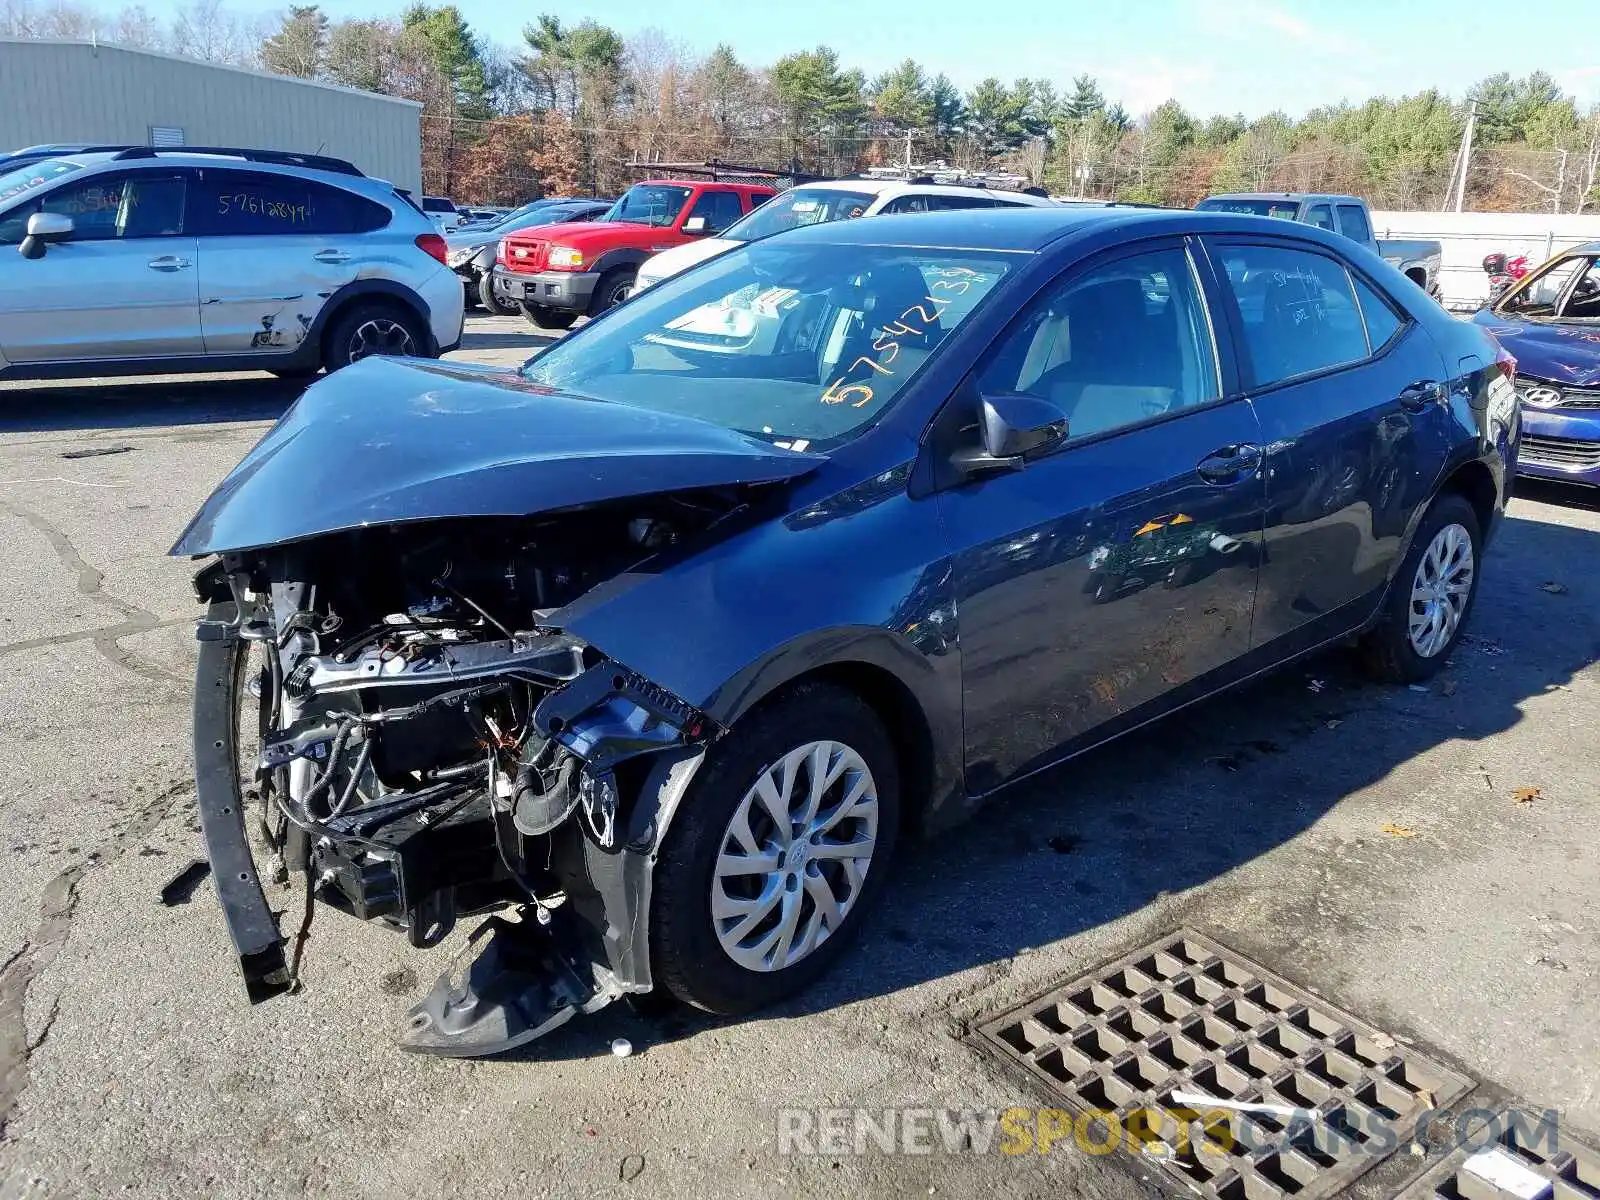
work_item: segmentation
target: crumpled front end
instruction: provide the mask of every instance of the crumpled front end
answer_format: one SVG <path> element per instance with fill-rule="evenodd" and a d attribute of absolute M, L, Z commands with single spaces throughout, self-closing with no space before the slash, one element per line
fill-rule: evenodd
<path fill-rule="evenodd" d="M 651 990 L 648 942 L 651 867 L 673 813 L 717 727 L 695 708 L 557 627 L 549 620 L 567 600 L 727 516 L 738 504 L 733 496 L 671 495 L 540 518 L 390 526 L 220 557 L 196 579 L 210 612 L 202 624 L 194 723 L 201 824 L 250 999 L 259 1001 L 297 986 L 308 927 L 321 908 L 392 927 L 417 947 L 437 946 L 466 918 L 482 919 L 456 963 L 410 1014 L 402 1046 L 447 1056 L 492 1054 L 514 1047 L 627 993 Z M 304 891 L 280 924 L 268 894 L 296 877 Z"/>

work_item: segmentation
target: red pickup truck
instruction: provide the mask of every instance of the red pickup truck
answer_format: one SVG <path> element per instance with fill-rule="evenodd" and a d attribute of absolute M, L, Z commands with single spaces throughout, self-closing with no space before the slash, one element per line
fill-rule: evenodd
<path fill-rule="evenodd" d="M 592 221 L 540 226 L 509 235 L 499 243 L 493 275 L 494 294 L 505 306 L 517 305 L 531 323 L 543 329 L 566 329 L 581 314 L 595 316 L 621 302 L 632 288 L 638 266 L 653 254 L 698 237 L 716 235 L 777 193 L 769 186 L 713 182 L 650 180 L 631 186 L 604 216 Z"/>

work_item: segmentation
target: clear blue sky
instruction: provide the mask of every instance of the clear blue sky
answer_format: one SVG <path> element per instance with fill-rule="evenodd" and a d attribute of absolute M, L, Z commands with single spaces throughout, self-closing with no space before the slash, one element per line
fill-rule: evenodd
<path fill-rule="evenodd" d="M 1249 117 L 1278 108 L 1296 116 L 1320 104 L 1437 86 L 1458 96 L 1475 81 L 1500 69 L 1519 74 L 1543 68 L 1584 102 L 1600 99 L 1600 0 L 886 0 L 593 0 L 573 5 L 544 0 L 455 0 L 474 29 L 505 45 L 520 44 L 520 29 L 540 11 L 556 12 L 569 24 L 590 17 L 627 35 L 654 28 L 696 53 L 727 40 L 746 62 L 762 66 L 793 50 L 827 43 L 870 77 L 909 55 L 967 87 L 984 77 L 1045 77 L 1062 85 L 1085 70 L 1097 77 L 1108 96 L 1138 113 L 1171 96 L 1202 113 L 1243 111 Z M 401 0 L 324 0 L 324 9 L 336 17 L 393 11 Z"/>

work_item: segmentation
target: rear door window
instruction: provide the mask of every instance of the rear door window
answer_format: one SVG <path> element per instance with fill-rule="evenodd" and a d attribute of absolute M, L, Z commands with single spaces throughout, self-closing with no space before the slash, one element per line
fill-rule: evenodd
<path fill-rule="evenodd" d="M 1332 209 L 1327 204 L 1319 204 L 1311 207 L 1307 215 L 1306 223 L 1330 231 L 1335 231 Z"/>
<path fill-rule="evenodd" d="M 1219 248 L 1226 281 L 1236 302 L 1254 382 L 1259 387 L 1366 359 L 1370 352 L 1350 277 L 1342 263 L 1321 254 L 1285 246 L 1225 244 Z"/>
<path fill-rule="evenodd" d="M 1359 205 L 1341 204 L 1337 206 L 1339 230 L 1343 235 L 1363 244 L 1369 244 L 1372 240 L 1371 228 L 1364 211 Z"/>
<path fill-rule="evenodd" d="M 391 216 L 385 207 L 356 194 L 291 175 L 206 169 L 202 171 L 192 207 L 200 236 L 275 236 L 355 234 L 386 226 Z"/>

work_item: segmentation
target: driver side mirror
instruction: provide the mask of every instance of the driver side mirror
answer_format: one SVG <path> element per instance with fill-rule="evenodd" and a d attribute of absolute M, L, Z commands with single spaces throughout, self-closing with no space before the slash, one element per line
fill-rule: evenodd
<path fill-rule="evenodd" d="M 63 214 L 43 212 L 30 215 L 26 228 L 26 235 L 18 250 L 25 259 L 35 260 L 43 257 L 48 244 L 64 240 L 72 234 L 74 226 L 72 218 Z"/>
<path fill-rule="evenodd" d="M 1027 456 L 1058 445 L 1068 438 L 1068 417 L 1056 405 L 1040 397 L 1022 393 L 1004 392 L 982 396 L 979 403 L 978 423 L 981 445 L 965 449 L 957 454 L 957 467 L 968 477 L 1019 469 Z"/>
<path fill-rule="evenodd" d="M 690 217 L 684 222 L 683 233 L 691 235 L 700 235 L 709 232 L 706 217 Z"/>

